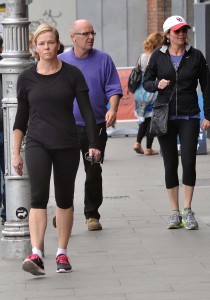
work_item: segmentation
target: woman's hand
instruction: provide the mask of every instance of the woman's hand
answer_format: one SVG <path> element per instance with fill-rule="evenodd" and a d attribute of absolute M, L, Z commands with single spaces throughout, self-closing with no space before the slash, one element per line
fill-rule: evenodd
<path fill-rule="evenodd" d="M 206 119 L 205 118 L 202 122 L 201 127 L 202 130 L 208 130 L 206 129 L 210 128 L 210 121 Z"/>
<path fill-rule="evenodd" d="M 162 90 L 166 88 L 168 85 L 169 87 L 170 81 L 171 80 L 167 80 L 163 79 L 159 81 L 158 85 L 158 89 L 162 89 Z"/>
<path fill-rule="evenodd" d="M 16 172 L 19 176 L 22 176 L 23 174 L 23 160 L 20 154 L 16 154 L 18 155 L 14 155 L 13 158 L 13 166 Z"/>
<path fill-rule="evenodd" d="M 97 149 L 93 148 L 90 148 L 89 151 L 89 156 L 93 158 L 93 159 L 92 163 L 96 163 L 96 162 L 100 161 L 101 157 L 101 151 Z"/>
<path fill-rule="evenodd" d="M 15 129 L 14 132 L 14 140 L 13 157 L 13 166 L 17 174 L 21 176 L 23 175 L 22 168 L 23 170 L 23 160 L 20 154 L 21 144 L 23 140 L 24 135 L 22 131 L 18 129 Z"/>

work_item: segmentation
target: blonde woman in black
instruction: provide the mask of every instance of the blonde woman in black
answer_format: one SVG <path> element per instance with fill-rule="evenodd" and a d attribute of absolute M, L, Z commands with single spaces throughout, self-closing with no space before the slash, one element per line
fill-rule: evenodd
<path fill-rule="evenodd" d="M 75 121 L 73 114 L 73 102 L 76 97 L 82 115 L 86 123 L 89 141 L 89 156 L 93 158 L 93 162 L 97 162 L 100 158 L 100 147 L 95 119 L 89 99 L 87 86 L 84 77 L 78 68 L 60 61 L 57 57 L 57 53 L 60 47 L 59 34 L 55 28 L 47 24 L 41 24 L 34 34 L 34 42 L 40 59 L 35 65 L 23 71 L 19 76 L 17 84 L 17 91 L 18 107 L 14 127 L 14 144 L 13 165 L 18 175 L 22 176 L 23 162 L 20 152 L 21 143 L 26 133 L 26 162 L 31 188 L 31 208 L 29 218 L 29 222 L 32 252 L 24 261 L 22 265 L 23 270 L 35 275 L 45 275 L 42 253 L 42 248 L 47 222 L 47 206 L 49 198 L 49 192 L 51 172 L 53 166 L 55 195 L 57 207 L 56 213 L 58 241 L 58 249 L 56 254 L 57 272 L 62 273 L 70 272 L 72 268 L 67 253 L 67 248 L 73 222 L 73 209 L 74 185 L 80 157 L 80 148 Z"/>

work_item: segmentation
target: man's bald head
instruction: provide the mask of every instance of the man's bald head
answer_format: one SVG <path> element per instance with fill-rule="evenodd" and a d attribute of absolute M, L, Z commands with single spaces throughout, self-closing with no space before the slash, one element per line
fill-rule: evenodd
<path fill-rule="evenodd" d="M 80 20 L 75 20 L 72 24 L 70 28 L 70 35 L 75 34 L 73 33 L 82 32 L 80 31 L 84 29 L 82 28 L 92 27 L 93 29 L 93 27 L 92 23 L 88 20 L 84 19 L 78 19 Z"/>

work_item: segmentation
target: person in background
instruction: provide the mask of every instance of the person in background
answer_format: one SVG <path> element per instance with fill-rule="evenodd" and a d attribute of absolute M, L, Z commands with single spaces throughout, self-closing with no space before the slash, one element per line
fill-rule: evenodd
<path fill-rule="evenodd" d="M 5 177 L 4 179 L 5 174 L 5 170 L 4 151 L 4 137 L 3 118 L 3 112 L 2 105 L 1 103 L 0 112 L 0 171 L 0 188 L 1 192 L 0 194 L 1 200 L 0 198 L 0 203 L 2 207 L 1 214 L 1 222 L 3 226 L 6 220 L 6 204 L 5 185 Z M 3 97 L 2 76 L 2 74 L 0 74 L 0 75 L 0 98 L 2 101 Z M 3 39 L 1 35 L 0 38 L 0 54 L 3 52 Z M 0 60 L 2 60 L 2 56 L 0 55 Z M 2 180 L 4 182 L 1 182 L 1 178 Z"/>
<path fill-rule="evenodd" d="M 140 86 L 134 94 L 135 106 L 135 113 L 139 121 L 139 127 L 136 141 L 133 147 L 134 151 L 135 151 L 139 154 L 154 155 L 158 154 L 158 151 L 152 149 L 152 146 L 154 138 L 149 136 L 149 130 L 152 113 L 152 109 L 157 93 L 150 93 L 145 91 L 143 87 L 141 82 Z M 152 53 L 156 48 L 161 46 L 163 42 L 163 34 L 160 32 L 154 32 L 149 35 L 143 44 L 144 52 L 139 59 L 139 63 L 141 67 L 142 73 L 142 78 L 148 63 L 150 57 Z M 146 134 L 146 149 L 144 150 L 141 143 Z"/>
<path fill-rule="evenodd" d="M 36 52 L 36 47 L 34 43 L 34 35 L 31 31 L 29 34 L 29 51 L 31 54 L 31 59 L 35 61 L 36 63 L 39 59 L 39 56 L 37 50 Z"/>
<path fill-rule="evenodd" d="M 60 60 L 78 67 L 82 72 L 86 80 L 89 90 L 89 94 L 91 103 L 98 126 L 98 133 L 101 145 L 101 163 L 103 163 L 104 155 L 107 139 L 107 127 L 114 125 L 120 99 L 122 96 L 122 90 L 118 74 L 115 66 L 110 56 L 103 52 L 93 48 L 96 33 L 90 21 L 81 19 L 74 21 L 70 29 L 70 34 L 73 44 L 73 49 L 63 53 L 58 56 Z M 80 113 L 77 103 L 75 101 L 74 110 L 74 114 L 76 121 L 80 144 L 86 175 L 84 197 L 84 212 L 88 229 L 89 230 L 101 230 L 102 226 L 99 220 L 100 219 L 99 208 L 101 205 L 103 200 L 102 183 L 102 169 L 100 163 L 93 165 L 86 159 L 86 154 L 88 151 L 88 139 L 86 127 L 83 119 Z M 109 109 L 106 108 L 109 101 Z M 54 226 L 56 223 L 54 218 L 54 220 Z"/>
<path fill-rule="evenodd" d="M 150 92 L 158 92 L 156 103 L 167 103 L 173 91 L 172 99 L 170 102 L 168 126 L 167 134 L 162 136 L 158 137 L 162 153 L 165 170 L 165 178 L 166 186 L 172 210 L 171 216 L 169 217 L 168 224 L 168 229 L 185 227 L 190 230 L 199 228 L 195 215 L 191 208 L 195 183 L 196 183 L 196 159 L 198 139 L 200 128 L 200 110 L 198 100 L 197 90 L 198 82 L 200 83 L 204 104 L 204 118 L 201 124 L 201 130 L 207 130 L 210 126 L 210 76 L 208 67 L 205 59 L 200 50 L 194 48 L 188 44 L 188 30 L 191 28 L 181 16 L 171 16 L 165 20 L 163 25 L 164 37 L 164 44 L 160 49 L 156 49 L 151 56 L 145 74 L 143 84 L 144 88 Z M 179 162 L 177 144 L 177 137 L 179 137 L 181 148 L 181 160 L 183 173 L 182 180 L 184 195 L 182 212 L 180 212 L 178 166 Z"/>
<path fill-rule="evenodd" d="M 74 188 L 80 157 L 79 141 L 73 111 L 73 104 L 75 97 L 86 125 L 88 138 L 88 154 L 94 166 L 100 159 L 100 143 L 95 119 L 88 95 L 88 88 L 82 73 L 78 68 L 60 61 L 57 57 L 57 53 L 60 47 L 59 34 L 57 29 L 47 24 L 41 24 L 34 33 L 34 41 L 39 57 L 38 62 L 31 67 L 25 70 L 19 75 L 17 83 L 17 94 L 18 106 L 14 126 L 14 142 L 13 165 L 17 175 L 23 176 L 23 160 L 20 154 L 21 143 L 26 133 L 26 140 L 25 158 L 31 189 L 31 207 L 29 217 L 29 223 L 32 252 L 22 263 L 22 269 L 34 275 L 45 275 L 42 250 L 47 223 L 47 206 L 49 198 L 49 193 L 51 173 L 53 169 L 55 191 L 58 244 L 58 249 L 56 254 L 57 272 L 62 273 L 71 272 L 72 268 L 66 252 L 73 223 L 73 210 Z"/>

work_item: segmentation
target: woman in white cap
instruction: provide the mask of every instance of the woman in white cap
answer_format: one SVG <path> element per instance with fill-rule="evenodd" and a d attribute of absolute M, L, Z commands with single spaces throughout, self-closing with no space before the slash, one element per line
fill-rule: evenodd
<path fill-rule="evenodd" d="M 172 213 L 168 222 L 168 228 L 180 228 L 184 226 L 187 229 L 198 229 L 198 223 L 195 218 L 194 212 L 191 210 L 191 206 L 196 178 L 196 159 L 198 139 L 200 128 L 200 111 L 198 101 L 197 88 L 198 82 L 200 83 L 204 104 L 204 119 L 201 123 L 201 130 L 207 130 L 210 126 L 210 76 L 208 67 L 202 52 L 187 44 L 188 31 L 191 28 L 181 16 L 171 16 L 163 23 L 163 29 L 165 38 L 164 44 L 161 48 L 154 51 L 150 59 L 145 75 L 143 85 L 146 90 L 150 92 L 154 92 L 158 91 L 156 102 L 161 103 L 167 103 L 173 93 L 169 106 L 169 112 L 168 131 L 166 135 L 158 137 L 164 161 L 166 186 L 172 209 Z M 179 189 L 178 166 L 179 162 L 177 144 L 177 137 L 179 137 L 181 148 L 181 159 L 183 171 L 182 181 L 184 192 L 183 210 L 180 213 L 179 204 Z"/>

